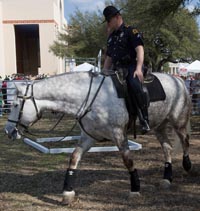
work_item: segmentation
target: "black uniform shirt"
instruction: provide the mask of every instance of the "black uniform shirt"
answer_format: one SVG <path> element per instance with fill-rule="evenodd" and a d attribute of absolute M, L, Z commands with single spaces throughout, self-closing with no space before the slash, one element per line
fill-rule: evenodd
<path fill-rule="evenodd" d="M 131 64 L 136 64 L 136 53 L 135 48 L 140 45 L 144 46 L 143 45 L 143 42 L 141 36 L 137 30 L 137 29 L 134 28 L 130 26 L 126 27 L 123 23 L 118 30 L 111 33 L 107 41 L 107 56 L 111 57 L 112 59 L 113 64 L 117 66 L 128 66 Z"/>

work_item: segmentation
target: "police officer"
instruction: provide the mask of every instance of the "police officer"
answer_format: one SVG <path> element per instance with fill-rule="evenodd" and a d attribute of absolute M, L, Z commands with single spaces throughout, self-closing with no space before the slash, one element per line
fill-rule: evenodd
<path fill-rule="evenodd" d="M 143 42 L 140 33 L 134 28 L 129 26 L 127 27 L 123 22 L 123 20 L 119 10 L 113 6 L 108 6 L 104 9 L 103 14 L 107 23 L 107 28 L 109 35 L 108 35 L 106 56 L 103 69 L 104 71 L 108 70 L 113 69 L 117 70 L 119 68 L 123 68 L 127 70 L 127 75 L 126 79 L 129 90 L 130 95 L 134 105 L 136 105 L 137 110 L 137 114 L 139 118 L 142 129 L 144 133 L 150 130 L 148 123 L 148 108 L 147 103 L 146 96 L 142 89 L 143 75 L 143 71 L 144 51 Z"/>

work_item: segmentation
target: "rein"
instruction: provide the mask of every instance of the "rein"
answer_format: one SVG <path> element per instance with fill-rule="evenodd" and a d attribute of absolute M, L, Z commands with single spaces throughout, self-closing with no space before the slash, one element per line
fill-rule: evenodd
<path fill-rule="evenodd" d="M 90 81 L 90 83 L 88 91 L 86 97 L 83 102 L 81 106 L 78 110 L 77 114 L 76 115 L 76 120 L 78 121 L 82 118 L 85 113 L 87 109 L 85 109 L 88 102 L 92 87 L 93 80 L 93 76 L 92 74 Z"/>
<path fill-rule="evenodd" d="M 89 88 L 86 97 L 83 102 L 81 106 L 78 110 L 77 114 L 74 116 L 76 116 L 76 120 L 74 124 L 70 130 L 59 140 L 56 142 L 61 142 L 65 137 L 69 136 L 72 131 L 73 131 L 77 124 L 78 123 L 83 131 L 89 136 L 95 139 L 97 139 L 94 137 L 86 131 L 81 121 L 84 116 L 93 109 L 91 109 L 91 108 L 102 86 L 106 76 L 103 76 L 103 78 L 100 83 L 98 88 L 90 103 L 86 109 L 86 107 L 91 93 L 93 80 L 94 76 L 95 75 L 91 75 L 91 78 Z M 58 122 L 62 119 L 64 115 L 63 115 L 59 121 Z M 57 122 L 56 126 L 58 124 Z M 56 127 L 55 125 L 54 128 Z"/>
<path fill-rule="evenodd" d="M 87 113 L 91 111 L 92 104 L 93 104 L 102 86 L 105 79 L 105 75 L 103 78 L 104 79 L 102 79 L 100 84 L 94 96 L 89 105 L 85 111 L 82 115 L 81 118 L 83 118 Z"/>
<path fill-rule="evenodd" d="M 92 106 L 102 86 L 106 76 L 103 76 L 103 77 L 92 99 L 88 106 L 87 106 L 89 98 L 91 94 L 92 87 L 94 75 L 91 75 L 90 83 L 89 88 L 87 94 L 76 115 L 76 121 L 70 130 L 69 132 L 68 130 L 67 134 L 59 140 L 58 141 L 58 142 L 63 140 L 65 137 L 70 135 L 70 134 L 76 126 L 78 122 L 84 132 L 89 136 L 93 138 L 95 138 L 87 132 L 84 127 L 81 121 L 84 116 L 89 112 L 92 110 Z M 17 131 L 17 126 L 19 125 L 25 128 L 25 132 L 29 133 L 31 135 L 36 136 L 29 131 L 27 126 L 22 124 L 20 122 L 23 112 L 24 105 L 26 100 L 31 99 L 34 105 L 38 119 L 42 118 L 41 117 L 38 110 L 33 93 L 33 84 L 27 84 L 26 90 L 24 95 L 22 96 L 18 95 L 17 98 L 19 98 L 23 99 L 19 113 L 17 120 L 14 120 L 8 119 L 8 121 L 16 124 L 15 130 L 16 129 Z M 51 130 L 54 129 L 61 120 L 63 117 L 64 115 L 64 113 L 56 124 Z M 31 88 L 31 94 L 32 95 L 28 96 L 28 93 L 30 86 Z"/>
<path fill-rule="evenodd" d="M 76 126 L 79 121 L 79 123 L 80 125 L 83 130 L 85 131 L 81 123 L 80 122 L 83 117 L 86 113 L 86 111 L 89 112 L 89 111 L 87 111 L 88 109 L 85 109 L 90 95 L 92 87 L 93 80 L 93 76 L 92 74 L 89 87 L 86 97 L 83 102 L 81 106 L 78 110 L 77 114 L 75 116 L 77 117 L 75 118 L 76 120 L 75 122 L 69 131 L 60 139 L 56 142 L 62 142 L 60 141 L 64 140 L 65 137 L 69 136 Z M 59 120 L 53 128 L 54 129 L 64 116 L 64 113 Z"/>
<path fill-rule="evenodd" d="M 86 131 L 81 121 L 84 116 L 93 109 L 91 109 L 93 103 L 94 103 L 95 100 L 102 86 L 105 79 L 105 76 L 103 76 L 103 78 L 100 83 L 98 88 L 94 96 L 93 97 L 93 98 L 88 106 L 82 114 L 77 120 L 78 121 L 80 126 L 85 133 L 89 136 L 95 139 L 97 138 L 95 138 L 90 134 Z M 91 89 L 91 86 L 88 92 L 89 94 L 91 90 Z"/>

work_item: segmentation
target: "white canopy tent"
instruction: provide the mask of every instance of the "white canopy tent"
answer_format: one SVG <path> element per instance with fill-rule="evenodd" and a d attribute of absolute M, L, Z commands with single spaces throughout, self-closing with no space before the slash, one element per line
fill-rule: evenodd
<path fill-rule="evenodd" d="M 188 72 L 187 69 L 187 68 L 189 64 L 190 63 L 179 63 L 178 67 L 178 71 L 180 75 L 186 76 Z"/>
<path fill-rule="evenodd" d="M 190 73 L 200 73 L 200 61 L 198 60 L 195 61 L 189 65 L 187 67 L 187 72 Z"/>
<path fill-rule="evenodd" d="M 75 67 L 74 67 L 73 71 L 90 71 L 90 70 L 94 71 L 98 71 L 98 67 L 96 67 L 86 62 L 84 63 L 79 65 Z"/>

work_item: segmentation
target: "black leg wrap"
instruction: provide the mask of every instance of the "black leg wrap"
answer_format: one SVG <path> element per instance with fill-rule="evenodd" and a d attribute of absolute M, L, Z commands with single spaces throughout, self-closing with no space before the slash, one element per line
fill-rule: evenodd
<path fill-rule="evenodd" d="M 192 166 L 189 156 L 188 154 L 187 156 L 183 156 L 183 162 L 182 163 L 184 170 L 188 172 L 191 168 Z"/>
<path fill-rule="evenodd" d="M 63 190 L 66 191 L 71 191 L 75 188 L 74 187 L 76 176 L 76 170 L 72 169 L 67 169 L 67 171 L 65 177 Z"/>
<path fill-rule="evenodd" d="M 140 190 L 140 182 L 138 174 L 136 169 L 133 171 L 128 173 L 130 173 L 131 188 L 131 192 L 139 192 Z"/>
<path fill-rule="evenodd" d="M 166 179 L 170 181 L 171 183 L 172 181 L 172 164 L 168 162 L 165 163 L 164 174 L 164 179 Z"/>

